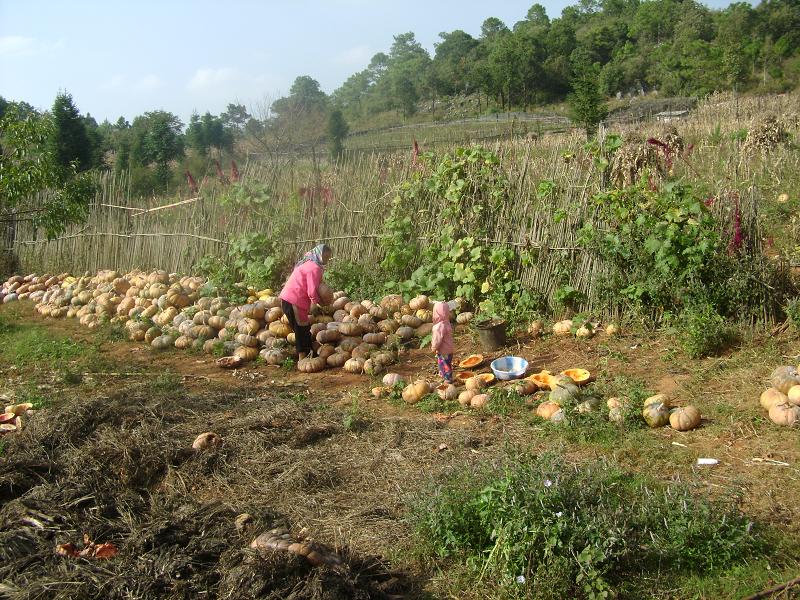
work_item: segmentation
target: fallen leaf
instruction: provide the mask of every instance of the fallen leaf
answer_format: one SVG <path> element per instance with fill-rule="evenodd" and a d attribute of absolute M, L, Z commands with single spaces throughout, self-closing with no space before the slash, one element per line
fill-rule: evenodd
<path fill-rule="evenodd" d="M 119 551 L 117 547 L 111 543 L 96 544 L 91 541 L 88 534 L 84 534 L 84 548 L 79 551 L 75 545 L 71 542 L 64 544 L 57 545 L 55 550 L 57 555 L 75 558 L 108 559 L 115 557 Z"/>
<path fill-rule="evenodd" d="M 59 556 L 77 557 L 79 556 L 79 552 L 73 543 L 68 543 L 64 544 L 56 545 L 56 554 L 61 555 Z"/>
<path fill-rule="evenodd" d="M 101 544 L 93 545 L 93 550 L 90 556 L 96 559 L 107 559 L 115 557 L 119 551 L 115 545 L 111 543 L 103 543 Z"/>

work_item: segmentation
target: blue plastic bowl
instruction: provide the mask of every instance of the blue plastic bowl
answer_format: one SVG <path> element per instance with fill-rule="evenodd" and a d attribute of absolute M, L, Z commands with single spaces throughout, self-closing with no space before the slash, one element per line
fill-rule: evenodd
<path fill-rule="evenodd" d="M 528 363 L 524 358 L 513 356 L 507 356 L 496 359 L 489 365 L 498 380 L 509 380 L 521 378 L 525 375 L 528 367 Z"/>

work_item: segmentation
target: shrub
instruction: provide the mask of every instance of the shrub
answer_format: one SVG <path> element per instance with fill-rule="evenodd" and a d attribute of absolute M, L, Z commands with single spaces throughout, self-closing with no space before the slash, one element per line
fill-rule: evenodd
<path fill-rule="evenodd" d="M 325 270 L 325 280 L 334 290 L 344 290 L 352 298 L 367 299 L 376 299 L 383 295 L 384 287 L 384 278 L 380 270 L 352 262 L 334 260 Z"/>
<path fill-rule="evenodd" d="M 738 246 L 742 242 L 733 235 L 731 240 L 723 239 L 719 224 L 701 198 L 689 185 L 669 181 L 658 190 L 652 190 L 644 179 L 637 185 L 598 194 L 595 201 L 605 226 L 599 227 L 589 224 L 583 228 L 580 243 L 596 255 L 609 267 L 608 273 L 598 279 L 599 294 L 611 305 L 621 305 L 647 315 L 655 315 L 679 312 L 695 301 L 711 303 L 722 317 L 744 319 L 761 317 L 774 300 L 764 291 L 776 288 L 770 285 L 776 271 L 765 263 L 741 252 Z"/>
<path fill-rule="evenodd" d="M 790 323 L 794 329 L 800 329 L 800 298 L 792 298 L 785 306 L 784 310 Z"/>
<path fill-rule="evenodd" d="M 612 464 L 594 462 L 577 468 L 566 464 L 556 455 L 513 456 L 503 464 L 458 468 L 443 480 L 416 496 L 411 515 L 420 555 L 464 565 L 474 584 L 486 587 L 485 593 L 513 597 L 606 597 L 644 585 L 643 571 L 689 574 L 727 568 L 768 549 L 762 534 L 733 506 L 716 503 L 693 496 L 686 485 L 674 483 L 664 485 L 625 474 Z"/>
<path fill-rule="evenodd" d="M 682 347 L 690 358 L 699 358 L 719 353 L 733 341 L 733 331 L 726 321 L 710 303 L 695 303 L 682 312 L 679 318 L 678 337 Z"/>

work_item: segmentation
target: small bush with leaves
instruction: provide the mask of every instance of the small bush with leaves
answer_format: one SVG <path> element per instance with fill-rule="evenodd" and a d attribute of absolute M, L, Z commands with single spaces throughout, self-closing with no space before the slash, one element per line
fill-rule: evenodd
<path fill-rule="evenodd" d="M 768 551 L 764 537 L 736 508 L 692 496 L 688 487 L 674 483 L 664 485 L 625 474 L 612 464 L 594 463 L 577 467 L 567 465 L 557 455 L 527 456 L 511 456 L 504 465 L 486 465 L 482 467 L 460 467 L 443 480 L 418 495 L 411 514 L 421 556 L 453 561 L 453 569 L 466 564 L 467 576 L 489 596 L 538 598 L 549 597 L 577 597 L 602 598 L 620 594 L 636 598 L 637 586 L 646 585 L 641 576 L 643 570 L 677 575 L 731 567 L 754 555 Z"/>
<path fill-rule="evenodd" d="M 355 298 L 364 298 L 377 299 L 383 295 L 385 280 L 381 272 L 373 267 L 352 262 L 335 260 L 326 267 L 325 276 L 326 281 L 333 289 L 346 291 L 349 296 Z"/>
<path fill-rule="evenodd" d="M 682 347 L 690 358 L 699 358 L 716 354 L 725 349 L 733 340 L 733 332 L 730 326 L 711 304 L 699 302 L 691 305 L 681 313 L 678 322 L 678 337 Z"/>
<path fill-rule="evenodd" d="M 202 258 L 196 265 L 198 273 L 206 277 L 211 284 L 221 292 L 235 300 L 243 300 L 247 297 L 246 286 L 258 289 L 278 285 L 283 266 L 288 260 L 280 252 L 276 239 L 260 233 L 244 234 L 233 239 L 227 248 L 227 254 L 221 257 L 210 255 Z"/>
<path fill-rule="evenodd" d="M 784 311 L 791 325 L 795 330 L 800 329 L 800 298 L 793 298 L 785 305 Z"/>

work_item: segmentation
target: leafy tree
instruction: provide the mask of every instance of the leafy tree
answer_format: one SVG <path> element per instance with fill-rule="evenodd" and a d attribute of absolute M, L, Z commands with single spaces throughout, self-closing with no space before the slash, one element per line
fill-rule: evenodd
<path fill-rule="evenodd" d="M 338 89 L 333 92 L 332 99 L 335 105 L 355 116 L 359 116 L 363 114 L 365 100 L 366 100 L 372 85 L 371 73 L 367 68 L 349 77 Z"/>
<path fill-rule="evenodd" d="M 244 130 L 248 121 L 252 118 L 244 105 L 232 103 L 229 103 L 225 112 L 223 112 L 220 116 L 223 126 L 227 129 L 240 132 Z"/>
<path fill-rule="evenodd" d="M 426 76 L 431 60 L 427 52 L 415 38 L 414 33 L 408 32 L 393 37 L 395 38 L 390 51 L 387 71 L 384 77 L 388 80 L 390 93 L 389 100 L 390 107 L 402 109 L 403 115 L 407 116 L 416 112 L 417 103 L 426 89 L 429 80 Z"/>
<path fill-rule="evenodd" d="M 201 155 L 206 155 L 208 148 L 208 144 L 205 138 L 205 132 L 198 113 L 193 111 L 185 134 L 187 146 L 195 150 Z"/>
<path fill-rule="evenodd" d="M 132 143 L 131 126 L 129 122 L 121 116 L 111 127 L 111 130 L 108 135 L 109 145 L 114 152 L 114 160 L 113 164 L 115 172 L 122 172 L 127 171 L 130 167 L 130 156 Z"/>
<path fill-rule="evenodd" d="M 437 92 L 441 94 L 453 94 L 463 90 L 466 86 L 468 73 L 470 68 L 470 57 L 473 51 L 479 44 L 478 40 L 461 30 L 456 30 L 449 33 L 441 32 L 439 36 L 441 41 L 435 44 L 435 53 L 431 69 L 434 74 L 434 84 Z"/>
<path fill-rule="evenodd" d="M 651 0 L 640 4 L 632 20 L 630 32 L 631 36 L 638 41 L 650 44 L 658 44 L 672 38 L 674 25 L 678 20 L 679 14 L 683 7 L 682 3 L 671 0 Z"/>
<path fill-rule="evenodd" d="M 529 9 L 526 15 L 526 20 L 533 25 L 538 27 L 547 28 L 550 23 L 549 17 L 547 15 L 545 7 L 540 4 L 536 3 Z"/>
<path fill-rule="evenodd" d="M 171 174 L 169 163 L 184 156 L 184 142 L 182 132 L 183 124 L 177 116 L 171 113 L 159 110 L 146 113 L 135 118 L 131 127 L 132 140 L 130 158 L 135 165 L 144 166 L 155 165 L 155 181 L 162 189 L 166 186 Z"/>
<path fill-rule="evenodd" d="M 20 108 L 15 103 L 8 103 L 0 120 L 0 220 L 5 220 L 22 218 L 31 220 L 35 226 L 43 229 L 48 238 L 53 238 L 63 232 L 68 225 L 84 221 L 88 212 L 88 204 L 98 189 L 92 172 L 78 172 L 75 163 L 63 165 L 55 154 L 52 142 L 55 126 L 51 116 L 30 114 L 29 106 Z"/>
<path fill-rule="evenodd" d="M 56 97 L 52 109 L 52 127 L 49 141 L 50 151 L 57 165 L 69 170 L 70 165 L 75 163 L 79 171 L 83 171 L 92 167 L 92 149 L 84 120 L 75 105 L 72 96 L 66 92 L 60 92 Z"/>
<path fill-rule="evenodd" d="M 324 140 L 328 116 L 329 100 L 326 94 L 321 90 L 317 81 L 308 76 L 302 76 L 295 79 L 288 96 L 274 101 L 271 106 L 274 116 L 267 122 L 267 129 L 274 142 L 272 150 L 279 153 L 294 151 L 301 148 L 306 148 L 315 156 L 317 148 Z"/>
<path fill-rule="evenodd" d="M 327 130 L 330 152 L 333 159 L 341 157 L 343 150 L 343 141 L 349 132 L 349 128 L 340 109 L 334 109 L 330 114 L 328 121 Z"/>
<path fill-rule="evenodd" d="M 495 17 L 490 17 L 485 19 L 481 27 L 481 39 L 485 41 L 490 41 L 498 37 L 506 34 L 510 32 L 507 26 L 499 19 Z"/>
<path fill-rule="evenodd" d="M 97 121 L 88 113 L 83 119 L 91 153 L 90 159 L 90 163 L 93 168 L 105 168 L 104 158 L 106 152 L 109 148 L 109 136 L 111 129 L 111 125 L 106 121 L 102 125 L 98 125 Z"/>
<path fill-rule="evenodd" d="M 291 112 L 299 110 L 308 111 L 326 110 L 328 99 L 326 94 L 320 88 L 318 82 L 309 76 L 300 76 L 296 78 L 291 87 L 289 96 L 275 101 L 272 105 L 272 110 L 280 115 L 283 112 Z"/>
<path fill-rule="evenodd" d="M 186 132 L 186 139 L 187 145 L 197 151 L 201 156 L 205 156 L 210 148 L 215 148 L 219 152 L 224 150 L 231 151 L 233 147 L 233 132 L 230 128 L 226 128 L 223 118 L 214 116 L 210 112 L 206 112 L 201 118 L 196 112 L 190 118 L 190 122 Z"/>

